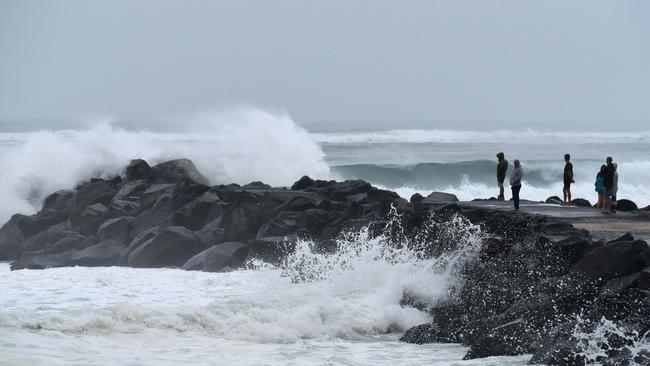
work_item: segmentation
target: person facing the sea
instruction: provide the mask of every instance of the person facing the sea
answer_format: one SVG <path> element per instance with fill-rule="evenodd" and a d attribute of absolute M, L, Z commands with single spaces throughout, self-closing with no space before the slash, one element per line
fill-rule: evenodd
<path fill-rule="evenodd" d="M 603 212 L 604 210 L 604 195 L 605 189 L 603 181 L 604 179 L 604 173 L 606 169 L 606 165 L 602 165 L 599 172 L 597 174 L 595 182 L 595 191 L 596 191 L 598 195 L 597 208 L 602 210 Z"/>
<path fill-rule="evenodd" d="M 503 201 L 504 199 L 504 183 L 508 167 L 508 161 L 506 160 L 503 152 L 499 152 L 496 156 L 498 160 L 497 169 L 497 180 L 500 190 L 497 199 Z"/>
<path fill-rule="evenodd" d="M 614 186 L 614 179 L 616 170 L 614 166 L 612 157 L 607 157 L 606 162 L 606 167 L 604 171 L 603 178 L 604 191 L 603 196 L 604 204 L 603 213 L 608 214 L 612 214 L 612 194 Z"/>
<path fill-rule="evenodd" d="M 614 177 L 612 190 L 611 194 L 612 202 L 612 206 L 615 206 L 617 201 L 618 183 L 618 176 L 619 178 L 617 167 L 618 167 L 618 163 L 613 163 L 614 173 Z"/>
<path fill-rule="evenodd" d="M 563 195 L 564 203 L 569 204 L 571 201 L 571 184 L 574 183 L 573 165 L 570 161 L 570 154 L 566 153 L 564 156 L 565 164 L 563 178 L 564 185 L 563 186 Z"/>
<path fill-rule="evenodd" d="M 523 171 L 520 164 L 520 162 L 517 158 L 514 162 L 514 168 L 510 176 L 510 182 L 513 198 L 514 206 L 515 210 L 519 210 L 519 204 L 520 200 L 519 195 L 521 188 L 521 183 L 523 176 Z"/>

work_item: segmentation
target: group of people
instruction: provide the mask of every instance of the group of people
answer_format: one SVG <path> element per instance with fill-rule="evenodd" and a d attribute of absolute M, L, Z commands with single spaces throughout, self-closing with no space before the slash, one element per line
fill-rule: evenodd
<path fill-rule="evenodd" d="M 612 157 L 607 157 L 606 164 L 603 164 L 596 176 L 595 189 L 598 194 L 598 202 L 597 207 L 605 214 L 610 214 L 614 212 L 612 208 L 613 204 L 617 200 L 616 198 L 618 190 L 618 180 L 617 163 L 614 163 Z"/>
<path fill-rule="evenodd" d="M 607 157 L 606 164 L 602 165 L 600 170 L 596 176 L 595 189 L 598 194 L 598 202 L 597 207 L 605 214 L 610 214 L 614 212 L 612 207 L 615 202 L 618 189 L 618 179 L 617 164 L 613 162 L 612 157 Z M 512 196 L 515 210 L 519 210 L 520 199 L 519 195 L 522 187 L 523 171 L 519 159 L 514 160 L 514 168 L 510 175 L 510 184 L 512 192 Z M 564 154 L 565 165 L 563 175 L 563 200 L 564 204 L 569 204 L 572 202 L 571 191 L 571 184 L 575 183 L 574 178 L 573 167 L 570 154 Z M 497 180 L 499 188 L 498 200 L 504 201 L 504 184 L 508 168 L 508 163 L 503 152 L 500 152 L 496 155 L 498 160 L 497 169 Z"/>
<path fill-rule="evenodd" d="M 520 162 L 517 158 L 514 162 L 514 168 L 510 175 L 510 183 L 515 210 L 519 210 L 520 196 L 519 198 L 523 176 L 523 171 Z M 499 152 L 497 155 L 498 162 L 497 169 L 497 179 L 500 189 L 500 190 L 497 200 L 504 200 L 504 184 L 506 175 L 508 168 L 508 163 L 503 152 Z"/>

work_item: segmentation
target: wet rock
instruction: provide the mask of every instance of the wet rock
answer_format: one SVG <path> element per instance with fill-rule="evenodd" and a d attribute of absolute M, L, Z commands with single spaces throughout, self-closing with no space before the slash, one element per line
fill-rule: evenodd
<path fill-rule="evenodd" d="M 625 199 L 621 199 L 616 202 L 615 209 L 619 211 L 627 212 L 639 210 L 637 204 L 630 200 Z"/>
<path fill-rule="evenodd" d="M 193 230 L 197 230 L 203 227 L 214 210 L 223 211 L 217 204 L 220 201 L 216 193 L 210 192 L 206 192 L 189 203 L 182 207 L 173 215 L 171 220 L 174 225 L 180 226 L 184 226 Z M 221 213 L 222 212 L 218 212 L 217 215 Z"/>
<path fill-rule="evenodd" d="M 290 253 L 294 251 L 296 242 L 296 237 L 267 237 L 248 241 L 247 246 L 238 250 L 237 254 L 240 258 L 249 259 L 253 258 L 261 260 L 267 263 L 278 264 Z"/>
<path fill-rule="evenodd" d="M 209 182 L 207 178 L 201 174 L 192 161 L 185 159 L 177 159 L 169 161 L 154 166 L 153 168 L 156 178 L 159 182 L 170 183 L 176 183 L 187 179 L 195 184 L 202 185 L 209 185 Z"/>
<path fill-rule="evenodd" d="M 98 244 L 87 248 L 71 255 L 69 263 L 73 265 L 94 267 L 97 266 L 114 266 L 118 264 L 120 257 L 126 249 L 125 245 L 112 239 L 109 239 L 102 241 Z"/>
<path fill-rule="evenodd" d="M 442 203 L 457 202 L 459 201 L 457 197 L 455 195 L 443 192 L 433 192 L 427 196 L 423 201 L 425 203 L 437 204 Z"/>
<path fill-rule="evenodd" d="M 99 228 L 97 232 L 97 236 L 100 242 L 102 242 L 111 239 L 120 243 L 124 246 L 131 241 L 131 229 L 133 222 L 133 217 L 120 217 L 118 218 L 110 219 L 104 222 Z"/>
<path fill-rule="evenodd" d="M 219 217 L 212 221 L 207 224 L 201 229 L 194 232 L 195 234 L 204 245 L 206 248 L 223 242 L 225 241 L 225 232 L 221 225 L 221 217 Z"/>
<path fill-rule="evenodd" d="M 109 212 L 107 217 L 115 218 L 124 216 L 128 216 L 132 217 L 138 215 L 140 211 L 141 205 L 137 202 L 118 200 L 114 199 L 108 207 Z"/>
<path fill-rule="evenodd" d="M 72 199 L 74 196 L 74 192 L 70 190 L 61 190 L 52 194 L 45 198 L 43 205 L 43 210 L 52 210 L 64 213 L 69 214 L 72 207 Z"/>
<path fill-rule="evenodd" d="M 598 278 L 603 280 L 607 280 L 631 274 L 642 270 L 644 265 L 643 260 L 640 255 L 648 249 L 648 244 L 643 241 L 626 241 L 622 242 L 616 242 L 594 249 L 581 258 L 573 269 L 592 278 Z"/>
<path fill-rule="evenodd" d="M 107 216 L 109 212 L 107 208 L 101 203 L 97 203 L 86 207 L 77 219 L 72 222 L 74 228 L 78 228 L 76 230 L 84 235 L 94 235 L 101 224 Z"/>
<path fill-rule="evenodd" d="M 139 159 L 133 159 L 129 164 L 126 169 L 126 177 L 128 181 L 141 180 L 148 181 L 153 180 L 155 175 L 153 170 L 150 166 L 145 160 Z"/>
<path fill-rule="evenodd" d="M 81 215 L 88 206 L 99 204 L 103 206 L 108 205 L 113 197 L 116 193 L 116 191 L 108 182 L 101 180 L 91 183 L 82 184 L 78 189 L 73 199 L 73 208 L 72 217 L 75 218 Z"/>
<path fill-rule="evenodd" d="M 258 181 L 254 181 L 243 186 L 241 188 L 245 190 L 267 190 L 272 188 L 271 186 L 262 182 Z"/>
<path fill-rule="evenodd" d="M 291 189 L 294 190 L 302 190 L 311 187 L 315 185 L 315 181 L 309 177 L 307 176 L 303 176 L 297 181 L 292 185 Z"/>
<path fill-rule="evenodd" d="M 10 218 L 11 219 L 0 228 L 0 260 L 12 260 L 17 259 L 22 251 L 22 246 L 21 244 L 24 239 L 24 236 L 18 227 L 17 222 L 21 215 L 16 214 Z"/>
<path fill-rule="evenodd" d="M 128 181 L 124 183 L 113 197 L 113 201 L 127 201 L 136 202 L 141 199 L 141 198 L 144 193 L 149 187 L 146 181 L 140 180 L 136 180 L 134 181 Z"/>
<path fill-rule="evenodd" d="M 501 325 L 495 328 L 485 336 L 481 337 L 471 344 L 471 346 L 464 358 L 465 360 L 495 356 L 516 356 L 531 353 L 534 349 L 534 344 L 540 341 L 540 335 L 533 329 L 522 319 L 518 319 L 509 323 Z"/>
<path fill-rule="evenodd" d="M 335 200 L 340 201 L 344 201 L 348 196 L 360 194 L 364 193 L 368 193 L 371 189 L 371 185 L 363 180 L 349 180 L 339 183 L 335 183 L 329 187 L 328 192 L 328 196 Z"/>
<path fill-rule="evenodd" d="M 588 200 L 581 198 L 576 198 L 571 201 L 571 204 L 575 206 L 582 207 L 587 207 L 591 208 L 592 206 L 592 205 Z"/>
<path fill-rule="evenodd" d="M 29 237 L 45 230 L 50 227 L 67 219 L 67 215 L 53 210 L 45 210 L 30 216 L 18 215 L 16 225 L 17 223 L 18 228 L 25 237 Z"/>
<path fill-rule="evenodd" d="M 410 201 L 411 203 L 415 203 L 420 202 L 424 200 L 424 198 L 421 194 L 417 193 L 416 193 L 411 196 Z"/>
<path fill-rule="evenodd" d="M 147 242 L 157 236 L 159 232 L 159 227 L 151 228 L 138 233 L 135 237 L 129 244 L 125 250 L 120 257 L 117 265 L 124 266 L 128 266 L 128 258 L 132 251 L 136 249 L 141 245 Z"/>
<path fill-rule="evenodd" d="M 184 227 L 177 226 L 173 226 L 165 229 L 153 238 L 134 249 L 130 254 L 128 260 L 128 265 L 132 267 L 159 267 L 172 266 L 179 267 L 186 263 L 188 259 L 197 254 L 205 247 L 192 231 Z"/>
<path fill-rule="evenodd" d="M 36 269 L 40 270 L 43 269 L 61 267 L 69 265 L 69 259 L 73 251 L 68 251 L 61 253 L 35 253 L 25 254 L 17 261 L 11 263 L 10 268 L 11 270 L 32 269 Z"/>
<path fill-rule="evenodd" d="M 437 330 L 432 323 L 426 323 L 421 325 L 411 328 L 405 332 L 405 333 L 400 339 L 400 341 L 409 343 L 418 344 L 440 343 L 437 336 L 436 337 Z"/>
<path fill-rule="evenodd" d="M 226 242 L 214 246 L 201 252 L 188 260 L 182 268 L 186 270 L 194 270 L 210 272 L 220 272 L 227 268 L 232 268 L 239 267 L 243 262 L 243 258 L 237 258 L 236 253 L 247 245 L 240 242 Z"/>
<path fill-rule="evenodd" d="M 563 201 L 560 197 L 556 196 L 551 196 L 545 200 L 545 203 L 550 204 L 562 204 L 563 202 Z"/>

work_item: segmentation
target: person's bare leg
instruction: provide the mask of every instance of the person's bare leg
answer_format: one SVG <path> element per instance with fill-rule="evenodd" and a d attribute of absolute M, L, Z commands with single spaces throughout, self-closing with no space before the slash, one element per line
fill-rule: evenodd
<path fill-rule="evenodd" d="M 502 200 L 506 199 L 504 197 L 504 185 L 503 183 L 499 183 L 500 191 L 498 198 L 498 199 Z"/>
<path fill-rule="evenodd" d="M 572 199 L 572 197 L 570 187 L 566 189 L 567 201 L 567 203 L 571 203 Z"/>

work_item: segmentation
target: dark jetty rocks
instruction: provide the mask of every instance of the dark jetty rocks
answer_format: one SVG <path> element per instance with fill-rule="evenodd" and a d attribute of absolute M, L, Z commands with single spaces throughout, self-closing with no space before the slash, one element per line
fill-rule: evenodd
<path fill-rule="evenodd" d="M 544 216 L 459 205 L 455 196 L 441 193 L 412 197 L 410 202 L 389 191 L 378 189 L 361 180 L 340 182 L 315 180 L 304 176 L 290 188 L 274 188 L 260 182 L 211 186 L 190 160 L 178 159 L 151 166 L 143 160 L 133 160 L 121 176 L 110 179 L 92 179 L 71 190 L 58 191 L 46 198 L 41 211 L 31 216 L 16 214 L 0 229 L 0 260 L 11 261 L 11 269 L 40 269 L 67 266 L 179 267 L 185 269 L 217 272 L 240 268 L 251 258 L 258 258 L 269 263 L 279 263 L 294 249 L 297 238 L 308 238 L 314 242 L 315 249 L 325 252 L 336 250 L 336 239 L 345 233 L 367 227 L 373 235 L 385 234 L 384 225 L 392 207 L 401 215 L 403 233 L 417 233 L 433 217 L 440 221 L 458 215 L 481 227 L 485 237 L 478 255 L 467 260 L 458 273 L 458 283 L 447 300 L 432 304 L 405 294 L 402 306 L 415 306 L 431 314 L 433 321 L 408 330 L 400 340 L 413 343 L 460 343 L 470 347 L 466 359 L 505 355 L 533 354 L 531 362 L 553 365 L 582 365 L 591 361 L 606 365 L 650 364 L 650 352 L 636 346 L 650 341 L 650 247 L 628 234 L 609 242 L 593 240 L 588 232 Z M 432 247 L 426 253 L 440 255 L 441 249 Z M 591 359 L 594 347 L 599 349 Z"/>

